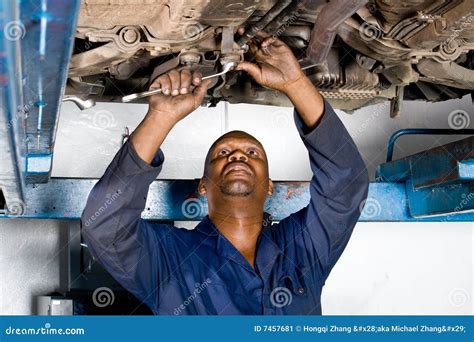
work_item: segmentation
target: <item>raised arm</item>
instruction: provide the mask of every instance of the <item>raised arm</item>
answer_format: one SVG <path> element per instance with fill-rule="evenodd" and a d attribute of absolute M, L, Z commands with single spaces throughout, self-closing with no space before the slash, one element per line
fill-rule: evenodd
<path fill-rule="evenodd" d="M 280 91 L 286 94 L 290 99 L 299 113 L 306 126 L 310 129 L 315 128 L 324 112 L 324 99 L 303 72 L 290 48 L 279 39 L 261 32 L 259 35 L 263 40 L 259 47 L 250 41 L 249 45 L 255 59 L 255 63 L 251 62 L 242 62 L 238 65 L 237 70 L 243 70 L 247 72 L 262 86 Z"/>
<path fill-rule="evenodd" d="M 263 40 L 260 46 L 250 45 L 255 58 L 255 63 L 244 62 L 239 65 L 239 69 L 247 71 L 257 82 L 266 87 L 281 91 L 287 95 L 295 106 L 295 122 L 303 142 L 308 150 L 313 176 L 310 185 L 310 202 L 307 207 L 280 222 L 281 229 L 277 232 L 278 242 L 289 255 L 291 249 L 300 250 L 299 246 L 304 246 L 304 258 L 316 268 L 320 278 L 325 279 L 345 248 L 360 214 L 360 208 L 367 195 L 368 183 L 367 170 L 354 142 L 334 111 L 304 74 L 291 50 L 277 38 L 261 35 Z"/>
<path fill-rule="evenodd" d="M 162 88 L 162 94 L 158 94 L 150 97 L 149 104 L 149 109 L 145 118 L 133 133 L 131 137 L 131 140 L 138 154 L 145 162 L 150 163 L 166 137 L 175 124 L 192 112 L 201 105 L 210 81 L 201 81 L 201 74 L 196 71 L 193 75 L 189 70 L 185 69 L 180 72 L 174 69 L 168 73 L 157 78 L 150 87 L 150 89 Z"/>
<path fill-rule="evenodd" d="M 162 236 L 173 227 L 153 224 L 141 219 L 141 213 L 144 209 L 149 186 L 160 172 L 164 157 L 160 147 L 169 132 L 176 123 L 197 108 L 202 102 L 208 83 L 202 82 L 200 74 L 195 74 L 192 80 L 190 71 L 173 71 L 160 77 L 153 83 L 151 88 L 161 87 L 165 93 L 150 98 L 148 113 L 129 139 L 118 152 L 104 174 L 92 190 L 81 218 L 82 233 L 91 253 L 118 282 L 151 308 L 156 308 L 159 289 L 159 279 L 165 278 L 169 268 L 163 255 L 166 251 Z"/>

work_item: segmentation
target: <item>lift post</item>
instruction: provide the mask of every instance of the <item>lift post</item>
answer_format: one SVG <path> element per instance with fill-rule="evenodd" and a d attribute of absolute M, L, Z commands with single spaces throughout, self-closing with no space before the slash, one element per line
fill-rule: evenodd
<path fill-rule="evenodd" d="M 0 153 L 2 153 L 2 162 L 0 166 L 0 188 L 6 203 L 0 209 L 20 215 L 28 198 L 24 196 L 25 183 L 48 182 L 51 173 L 55 138 L 61 101 L 66 84 L 68 68 L 73 46 L 77 18 L 80 4 L 80 0 L 32 0 L 30 1 L 2 1 L 0 5 L 2 34 L 0 38 L 0 72 L 1 76 L 0 101 Z"/>

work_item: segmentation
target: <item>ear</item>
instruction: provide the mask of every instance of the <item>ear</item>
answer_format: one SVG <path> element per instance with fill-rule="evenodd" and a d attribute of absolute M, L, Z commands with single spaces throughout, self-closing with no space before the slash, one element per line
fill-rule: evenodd
<path fill-rule="evenodd" d="M 272 196 L 274 191 L 274 185 L 271 179 L 269 179 L 268 190 L 268 196 Z"/>
<path fill-rule="evenodd" d="M 198 187 L 198 192 L 201 196 L 205 196 L 207 194 L 206 185 L 205 187 L 206 179 L 205 177 L 202 177 L 200 180 Z"/>

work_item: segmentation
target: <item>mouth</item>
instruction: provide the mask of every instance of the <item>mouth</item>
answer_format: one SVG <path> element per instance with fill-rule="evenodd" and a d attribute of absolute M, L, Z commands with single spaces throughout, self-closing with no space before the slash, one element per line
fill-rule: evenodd
<path fill-rule="evenodd" d="M 242 162 L 230 162 L 224 169 L 224 176 L 225 176 L 231 173 L 236 174 L 252 175 L 253 173 L 250 168 L 246 163 Z"/>

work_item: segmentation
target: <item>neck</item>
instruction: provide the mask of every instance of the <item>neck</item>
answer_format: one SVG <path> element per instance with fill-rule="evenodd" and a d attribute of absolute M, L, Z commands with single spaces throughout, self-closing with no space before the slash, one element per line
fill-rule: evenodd
<path fill-rule="evenodd" d="M 262 229 L 263 217 L 263 204 L 259 205 L 250 199 L 236 198 L 229 198 L 222 201 L 217 205 L 213 205 L 209 204 L 209 217 L 218 229 L 247 260 L 253 268 L 254 267 L 255 257 L 258 238 Z"/>

